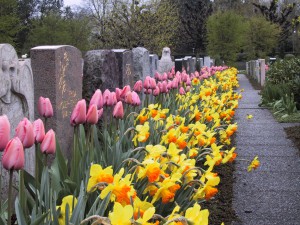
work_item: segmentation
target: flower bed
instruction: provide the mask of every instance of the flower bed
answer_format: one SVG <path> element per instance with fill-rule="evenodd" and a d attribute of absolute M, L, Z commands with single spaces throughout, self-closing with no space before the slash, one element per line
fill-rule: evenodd
<path fill-rule="evenodd" d="M 236 158 L 235 147 L 230 147 L 232 135 L 237 131 L 237 125 L 232 120 L 241 95 L 234 90 L 238 85 L 236 68 L 213 67 L 212 69 L 204 68 L 199 72 L 189 75 L 184 72 L 175 74 L 174 69 L 169 73 L 155 75 L 155 79 L 148 77 L 143 81 L 137 81 L 133 91 L 127 86 L 114 92 L 97 90 L 91 99 L 87 110 L 85 99 L 78 102 L 71 116 L 71 124 L 74 128 L 73 158 L 68 162 L 64 158 L 58 145 L 53 145 L 55 138 L 52 129 L 42 139 L 44 123 L 35 122 L 36 162 L 36 179 L 25 171 L 20 172 L 20 194 L 15 203 L 18 224 L 36 223 L 71 224 L 106 224 L 118 225 L 127 224 L 190 224 L 208 224 L 209 211 L 201 208 L 201 204 L 210 200 L 218 193 L 219 175 L 213 171 L 217 165 L 230 163 Z M 46 100 L 41 97 L 39 111 L 43 117 L 51 117 L 51 108 Z M 24 157 L 15 157 L 18 167 L 11 164 L 5 168 L 11 171 L 22 168 Z M 56 157 L 51 166 L 47 166 L 47 155 L 56 151 Z M 3 158 L 14 150 L 6 146 Z M 24 143 L 25 138 L 21 139 L 22 134 L 16 141 Z M 250 170 L 258 166 L 254 163 L 249 166 Z M 18 144 L 20 153 L 23 148 Z M 100 126 L 96 125 L 101 118 Z"/>

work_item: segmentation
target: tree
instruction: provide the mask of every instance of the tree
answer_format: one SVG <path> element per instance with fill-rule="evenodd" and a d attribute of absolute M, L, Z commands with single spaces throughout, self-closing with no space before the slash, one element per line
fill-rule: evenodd
<path fill-rule="evenodd" d="M 208 54 L 215 58 L 219 58 L 224 61 L 228 65 L 232 64 L 236 59 L 236 55 L 242 48 L 245 37 L 245 31 L 246 27 L 245 25 L 244 18 L 236 13 L 232 11 L 228 11 L 224 12 L 218 12 L 212 15 L 208 19 L 207 26 L 207 30 L 208 44 L 207 46 Z"/>
<path fill-rule="evenodd" d="M 179 23 L 177 11 L 173 11 L 174 4 L 172 4 L 167 0 L 153 1 L 155 0 L 143 4 L 139 4 L 136 2 L 129 4 L 125 1 L 114 2 L 109 12 L 106 12 L 106 18 L 101 20 L 102 21 L 95 24 L 99 25 L 93 29 L 94 43 L 97 48 L 131 48 L 139 46 L 143 46 L 152 52 L 160 53 L 163 47 L 167 46 L 171 47 L 175 45 L 175 39 L 178 34 L 177 30 Z M 94 15 L 94 18 L 100 18 L 100 16 Z M 104 27 L 100 26 L 102 22 Z"/>
<path fill-rule="evenodd" d="M 186 51 L 190 49 L 194 48 L 196 52 L 203 52 L 205 48 L 206 34 L 206 24 L 207 18 L 211 15 L 212 11 L 212 5 L 210 0 L 192 0 L 194 1 L 186 0 L 175 0 L 177 9 L 180 16 L 180 20 L 181 24 L 178 33 L 180 36 L 180 40 L 177 44 L 177 51 Z"/>
<path fill-rule="evenodd" d="M 247 42 L 246 40 L 245 51 L 247 52 L 248 58 L 265 58 L 269 52 L 270 53 L 277 46 L 279 37 L 280 35 L 280 27 L 277 25 L 268 21 L 263 17 L 253 17 L 249 20 L 248 25 L 249 23 L 248 28 L 246 32 Z"/>
<path fill-rule="evenodd" d="M 279 43 L 280 52 L 283 53 L 286 49 L 288 40 L 292 35 L 295 27 L 299 23 L 293 24 L 293 21 L 297 21 L 298 16 L 294 14 L 294 10 L 295 10 L 300 6 L 295 3 L 289 4 L 279 4 L 279 0 L 272 0 L 269 6 L 262 4 L 257 3 L 253 3 L 254 6 L 258 8 L 263 16 L 269 21 L 273 23 L 278 24 L 281 28 L 281 32 L 280 36 Z"/>
<path fill-rule="evenodd" d="M 18 32 L 20 28 L 20 20 L 17 14 L 17 1 L 15 0 L 0 0 L 0 43 L 8 43 L 14 46 L 15 48 L 15 43 L 16 35 Z"/>

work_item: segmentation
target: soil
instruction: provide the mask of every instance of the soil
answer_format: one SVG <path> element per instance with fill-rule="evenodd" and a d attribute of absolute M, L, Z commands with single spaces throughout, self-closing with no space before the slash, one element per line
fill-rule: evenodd
<path fill-rule="evenodd" d="M 234 221 L 238 221 L 238 218 L 233 208 L 232 202 L 233 198 L 233 185 L 235 181 L 233 174 L 235 170 L 235 162 L 231 163 L 221 164 L 218 166 L 216 166 L 213 172 L 218 173 L 220 179 L 220 183 L 217 187 L 219 191 L 216 196 L 209 201 L 201 204 L 201 209 L 209 209 L 210 214 L 209 215 L 209 225 L 220 225 L 223 221 L 225 225 L 230 225 Z M 235 135 L 232 136 L 231 145 L 229 148 L 236 146 Z"/>
<path fill-rule="evenodd" d="M 292 126 L 294 127 L 290 127 L 284 128 L 287 135 L 287 138 L 291 139 L 296 147 L 298 148 L 299 152 L 300 155 L 300 126 Z"/>
<path fill-rule="evenodd" d="M 234 163 L 228 163 L 216 167 L 214 172 L 218 173 L 221 179 L 220 183 L 218 186 L 219 191 L 215 198 L 202 204 L 201 203 L 202 209 L 209 209 L 210 214 L 209 215 L 209 225 L 219 225 L 223 222 L 227 225 L 231 224 L 233 220 L 237 220 L 237 217 L 233 208 L 232 209 L 233 190 L 233 186 L 234 180 L 233 173 L 235 169 Z"/>

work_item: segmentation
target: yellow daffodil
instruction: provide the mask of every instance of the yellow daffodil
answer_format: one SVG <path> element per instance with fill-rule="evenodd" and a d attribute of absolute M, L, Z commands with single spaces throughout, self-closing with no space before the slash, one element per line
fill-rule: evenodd
<path fill-rule="evenodd" d="M 193 223 L 195 225 L 208 225 L 208 223 L 209 211 L 207 209 L 201 210 L 201 208 L 199 204 L 197 203 L 196 202 L 192 208 L 188 208 L 185 213 L 185 218 L 189 221 Z"/>
<path fill-rule="evenodd" d="M 113 211 L 109 213 L 109 217 L 111 224 L 112 225 L 131 225 L 132 223 L 131 218 L 132 220 L 133 214 L 133 208 L 131 205 L 127 205 L 123 206 L 118 202 L 115 202 L 114 205 Z"/>
<path fill-rule="evenodd" d="M 137 146 L 137 142 L 146 142 L 148 139 L 150 135 L 149 129 L 150 131 L 149 122 L 145 122 L 143 125 L 137 125 L 136 128 L 137 134 L 134 136 L 133 141 L 135 146 Z"/>
<path fill-rule="evenodd" d="M 62 200 L 62 204 L 61 205 L 56 207 L 57 210 L 61 209 L 60 210 L 60 212 L 58 220 L 59 220 L 59 225 L 65 225 L 66 215 L 66 209 L 68 204 L 69 216 L 70 217 L 71 217 L 73 210 L 77 203 L 77 199 L 72 195 L 67 195 L 69 196 L 65 196 Z"/>
<path fill-rule="evenodd" d="M 258 160 L 258 156 L 255 156 L 254 158 L 248 167 L 248 172 L 249 172 L 256 169 L 260 166 L 260 161 Z"/>
<path fill-rule="evenodd" d="M 102 169 L 101 165 L 96 164 L 92 164 L 90 170 L 90 177 L 88 181 L 87 190 L 87 192 L 95 191 L 96 189 L 96 185 L 100 183 L 108 183 L 106 184 L 112 183 L 114 178 L 113 175 L 113 171 L 112 166 L 110 166 L 104 169 Z M 99 189 L 103 188 L 103 186 L 100 186 Z"/>
<path fill-rule="evenodd" d="M 249 114 L 248 113 L 246 118 L 249 120 L 253 118 L 253 115 Z"/>

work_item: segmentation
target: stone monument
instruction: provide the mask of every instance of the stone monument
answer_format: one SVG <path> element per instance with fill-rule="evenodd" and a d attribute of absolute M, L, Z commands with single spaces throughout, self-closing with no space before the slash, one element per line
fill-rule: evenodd
<path fill-rule="evenodd" d="M 103 93 L 107 88 L 111 91 L 115 91 L 115 88 L 118 87 L 120 82 L 118 65 L 115 53 L 111 50 L 92 50 L 88 51 L 84 57 L 83 81 L 83 97 L 89 101 L 92 96 L 97 89 L 100 89 Z"/>
<path fill-rule="evenodd" d="M 130 85 L 132 88 L 134 84 L 133 73 L 133 60 L 132 51 L 125 49 L 113 49 L 112 51 L 114 52 L 117 60 L 118 65 L 119 85 L 115 87 L 117 87 L 122 88 L 127 85 Z"/>
<path fill-rule="evenodd" d="M 260 82 L 261 86 L 264 86 L 265 82 L 266 70 L 265 63 L 265 59 L 259 59 L 260 63 L 260 73 L 261 77 Z"/>
<path fill-rule="evenodd" d="M 134 81 L 143 80 L 145 79 L 145 77 L 150 75 L 150 59 L 148 50 L 142 47 L 132 48 L 133 58 L 133 63 L 134 77 Z"/>
<path fill-rule="evenodd" d="M 73 128 L 70 124 L 70 116 L 76 104 L 82 97 L 82 58 L 81 53 L 76 47 L 65 45 L 58 45 L 54 46 L 39 46 L 31 49 L 31 61 L 34 80 L 35 100 L 36 106 L 40 96 L 49 98 L 52 104 L 54 112 L 54 117 L 47 120 L 47 128 L 55 131 L 61 148 L 65 156 L 70 160 L 73 140 Z M 35 117 L 38 118 L 39 116 L 36 109 Z"/>
<path fill-rule="evenodd" d="M 33 77 L 29 59 L 26 59 L 19 62 L 15 49 L 9 44 L 0 44 L 0 115 L 4 114 L 8 117 L 11 127 L 11 138 L 15 136 L 15 130 L 20 121 L 26 116 L 32 123 L 34 119 L 34 96 Z M 33 174 L 34 168 L 34 148 L 26 149 L 25 154 L 25 170 Z M 1 178 L 3 182 L 1 192 L 1 197 L 5 193 L 7 193 L 8 181 L 8 173 L 2 168 Z"/>
<path fill-rule="evenodd" d="M 172 60 L 171 56 L 171 52 L 170 48 L 166 47 L 164 48 L 163 48 L 162 52 L 162 56 L 160 60 L 159 59 L 158 72 L 162 74 L 165 72 L 170 72 L 170 70 L 171 70 L 173 66 L 175 66 L 174 62 Z"/>
<path fill-rule="evenodd" d="M 148 56 L 150 56 L 150 76 L 153 77 L 154 77 L 155 74 L 158 70 L 158 62 L 159 60 L 157 55 L 156 54 L 152 54 Z"/>
<path fill-rule="evenodd" d="M 211 60 L 209 56 L 205 56 L 204 59 L 204 66 L 209 67 L 210 69 L 211 65 Z"/>
<path fill-rule="evenodd" d="M 183 64 L 182 61 L 183 63 L 183 59 L 175 59 L 175 72 L 179 71 L 182 72 L 182 68 Z"/>

